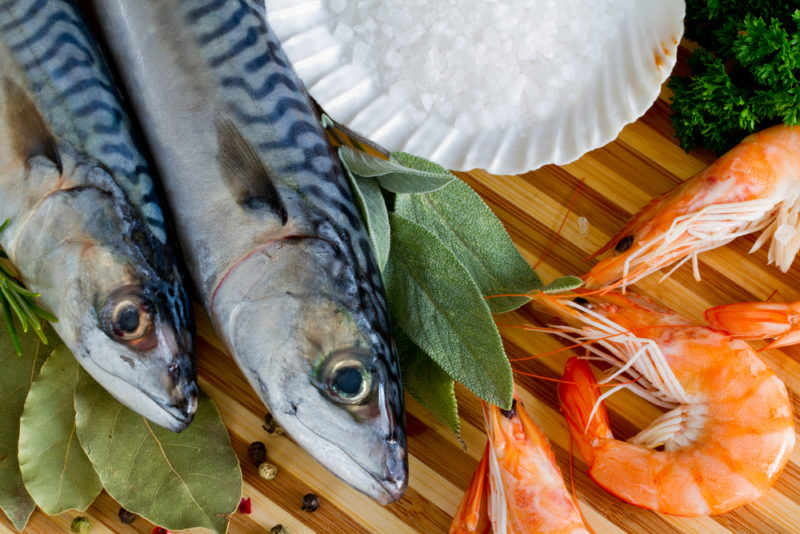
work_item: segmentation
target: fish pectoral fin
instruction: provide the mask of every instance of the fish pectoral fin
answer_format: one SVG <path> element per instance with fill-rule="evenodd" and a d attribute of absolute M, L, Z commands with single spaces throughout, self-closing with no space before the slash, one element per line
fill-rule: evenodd
<path fill-rule="evenodd" d="M 229 188 L 234 195 L 238 204 L 248 210 L 259 210 L 267 208 L 280 219 L 283 226 L 287 223 L 288 215 L 286 207 L 266 167 L 254 149 L 241 133 L 232 121 L 223 118 L 216 121 L 218 140 L 218 160 L 222 173 L 226 180 Z"/>
<path fill-rule="evenodd" d="M 12 145 L 12 149 L 27 165 L 30 159 L 36 156 L 42 156 L 53 162 L 60 174 L 63 173 L 63 167 L 57 147 L 56 140 L 33 101 L 24 89 L 8 77 L 3 77 L 3 88 L 5 104 L 5 116 L 6 122 L 10 129 L 10 137 Z"/>

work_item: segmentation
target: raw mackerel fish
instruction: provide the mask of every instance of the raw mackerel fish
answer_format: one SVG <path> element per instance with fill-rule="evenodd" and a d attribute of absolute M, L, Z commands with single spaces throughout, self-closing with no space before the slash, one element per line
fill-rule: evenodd
<path fill-rule="evenodd" d="M 278 422 L 298 444 L 347 483 L 385 504 L 399 499 L 407 486 L 407 456 L 401 381 L 381 279 L 365 229 L 343 172 L 333 155 L 307 95 L 265 19 L 264 3 L 258 0 L 99 0 L 91 2 L 157 162 L 191 275 L 214 326 L 247 378 Z"/>
<path fill-rule="evenodd" d="M 196 373 L 193 356 L 193 317 L 173 247 L 169 243 L 149 168 L 130 132 L 131 127 L 92 38 L 72 2 L 57 0 L 4 0 L 0 6 L 0 222 L 9 219 L 9 225 L 0 235 L 0 244 L 30 290 L 40 293 L 39 304 L 60 319 L 53 327 L 85 369 L 120 402 L 158 424 L 176 431 L 183 430 L 193 417 L 197 404 Z"/>

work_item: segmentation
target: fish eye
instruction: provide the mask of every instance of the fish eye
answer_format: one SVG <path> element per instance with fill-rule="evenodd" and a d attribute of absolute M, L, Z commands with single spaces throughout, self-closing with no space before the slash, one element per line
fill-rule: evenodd
<path fill-rule="evenodd" d="M 103 327 L 107 335 L 116 340 L 125 343 L 137 345 L 147 342 L 152 330 L 153 320 L 152 306 L 149 301 L 142 297 L 139 291 L 134 288 L 126 287 L 112 293 L 107 299 L 101 313 Z"/>
<path fill-rule="evenodd" d="M 350 350 L 334 352 L 323 365 L 319 372 L 321 385 L 327 395 L 335 402 L 348 405 L 359 405 L 365 403 L 372 398 L 374 387 L 374 374 L 368 363 L 370 355 L 366 351 Z"/>
<path fill-rule="evenodd" d="M 634 235 L 628 235 L 621 239 L 617 244 L 615 248 L 615 252 L 619 254 L 625 252 L 630 249 L 634 242 Z"/>
<path fill-rule="evenodd" d="M 340 366 L 333 371 L 329 383 L 329 391 L 332 395 L 341 399 L 349 403 L 358 403 L 364 400 L 371 391 L 371 374 L 361 364 L 356 365 L 346 365 Z"/>

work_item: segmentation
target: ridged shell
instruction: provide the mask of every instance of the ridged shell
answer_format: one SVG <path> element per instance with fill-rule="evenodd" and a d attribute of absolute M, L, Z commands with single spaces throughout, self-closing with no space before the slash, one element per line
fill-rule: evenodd
<path fill-rule="evenodd" d="M 603 57 L 611 59 L 587 73 L 567 92 L 556 88 L 553 97 L 563 104 L 553 109 L 550 114 L 526 126 L 524 130 L 502 127 L 468 134 L 455 128 L 455 118 L 447 120 L 432 112 L 419 126 L 412 125 L 410 103 L 381 91 L 376 80 L 366 68 L 352 64 L 341 55 L 342 45 L 328 29 L 331 16 L 320 0 L 268 0 L 267 14 L 297 72 L 313 96 L 333 118 L 391 150 L 404 151 L 428 158 L 454 170 L 484 169 L 493 174 L 518 174 L 549 164 L 565 164 L 615 139 L 624 126 L 640 117 L 653 104 L 675 63 L 678 44 L 683 34 L 684 0 L 652 0 L 620 3 L 626 14 L 614 38 L 607 41 Z M 543 95 L 529 94 L 532 99 Z"/>

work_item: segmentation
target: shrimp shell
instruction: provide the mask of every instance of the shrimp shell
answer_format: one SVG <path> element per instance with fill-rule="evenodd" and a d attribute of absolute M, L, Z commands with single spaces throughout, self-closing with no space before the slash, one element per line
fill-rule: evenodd
<path fill-rule="evenodd" d="M 697 254 L 726 244 L 742 235 L 761 232 L 750 252 L 754 252 L 771 239 L 767 263 L 775 263 L 784 273 L 789 269 L 800 247 L 800 161 L 796 156 L 800 151 L 800 127 L 778 125 L 750 135 L 706 169 L 672 190 L 653 200 L 631 219 L 621 231 L 591 258 L 614 248 L 616 255 L 600 261 L 584 277 L 586 287 L 599 288 L 618 283 L 623 286 L 633 283 L 657 270 L 677 262 L 673 269 L 690 260 L 694 266 L 695 278 L 699 280 Z"/>
<path fill-rule="evenodd" d="M 695 325 L 670 310 L 659 308 L 648 300 L 629 293 L 610 292 L 601 296 L 585 293 L 577 302 L 550 296 L 538 297 L 535 304 L 567 322 L 563 332 L 574 339 L 593 341 L 592 357 L 611 363 L 611 372 L 603 382 L 622 376 L 635 380 L 620 386 L 666 408 L 667 412 L 627 442 L 612 437 L 606 412 L 598 384 L 585 361 L 574 358 L 568 361 L 559 392 L 562 408 L 591 477 L 606 490 L 629 503 L 668 514 L 687 516 L 720 514 L 757 499 L 771 487 L 788 460 L 795 443 L 794 423 L 786 388 L 753 349 L 742 341 L 734 340 L 713 329 Z"/>
<path fill-rule="evenodd" d="M 487 533 L 519 534 L 535 532 L 546 534 L 588 534 L 575 504 L 568 492 L 548 441 L 543 432 L 527 413 L 515 392 L 512 410 L 504 411 L 483 401 L 483 410 L 489 441 L 480 464 L 457 511 L 450 529 L 450 534 Z"/>

